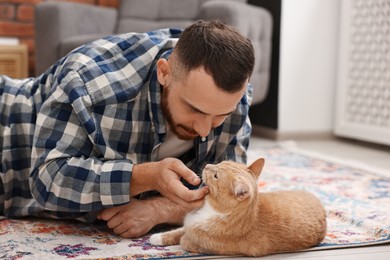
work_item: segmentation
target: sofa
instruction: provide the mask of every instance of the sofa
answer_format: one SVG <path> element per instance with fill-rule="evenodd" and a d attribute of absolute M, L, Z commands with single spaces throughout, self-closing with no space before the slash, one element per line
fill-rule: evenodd
<path fill-rule="evenodd" d="M 266 9 L 246 3 L 246 0 L 121 0 L 118 8 L 103 7 L 72 2 L 54 2 L 50 1 L 42 2 L 35 7 L 35 28 L 36 62 L 35 67 L 36 75 L 41 74 L 59 59 L 75 48 L 81 45 L 108 35 L 130 32 L 144 32 L 162 28 L 184 28 L 196 20 L 218 19 L 237 28 L 240 32 L 251 40 L 254 46 L 256 58 L 254 72 L 251 79 L 254 89 L 252 105 L 260 103 L 265 99 L 268 89 L 270 73 L 272 34 L 272 16 Z"/>

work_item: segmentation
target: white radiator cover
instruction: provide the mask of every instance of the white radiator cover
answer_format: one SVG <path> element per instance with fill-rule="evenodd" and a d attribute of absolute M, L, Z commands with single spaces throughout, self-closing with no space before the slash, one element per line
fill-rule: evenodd
<path fill-rule="evenodd" d="M 339 59 L 338 63 L 335 120 L 335 135 L 347 137 L 383 144 L 390 145 L 390 0 L 342 0 L 340 26 Z"/>

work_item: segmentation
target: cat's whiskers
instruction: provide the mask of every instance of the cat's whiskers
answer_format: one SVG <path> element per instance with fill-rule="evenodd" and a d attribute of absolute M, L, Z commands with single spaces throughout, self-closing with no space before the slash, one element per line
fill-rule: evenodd
<path fill-rule="evenodd" d="M 202 182 L 199 186 L 197 190 L 201 189 L 202 187 L 206 186 L 205 182 L 203 180 Z"/>

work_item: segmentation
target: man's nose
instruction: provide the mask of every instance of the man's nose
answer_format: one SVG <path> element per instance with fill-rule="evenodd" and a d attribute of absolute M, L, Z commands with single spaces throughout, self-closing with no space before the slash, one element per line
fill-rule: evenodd
<path fill-rule="evenodd" d="M 211 130 L 212 126 L 212 118 L 210 117 L 204 117 L 204 118 L 197 120 L 194 125 L 194 129 L 198 134 L 201 137 L 207 137 L 209 134 Z"/>

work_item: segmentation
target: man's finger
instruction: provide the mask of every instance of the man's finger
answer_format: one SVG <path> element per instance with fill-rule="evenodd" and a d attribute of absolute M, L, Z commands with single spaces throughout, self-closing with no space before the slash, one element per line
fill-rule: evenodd
<path fill-rule="evenodd" d="M 171 200 L 175 201 L 177 203 L 181 204 L 179 200 L 186 201 L 191 201 L 193 197 L 193 193 L 185 186 L 178 180 L 179 181 L 175 181 L 172 187 L 172 189 L 176 198 L 171 198 Z"/>
<path fill-rule="evenodd" d="M 200 184 L 201 180 L 198 176 L 183 163 L 180 161 L 178 161 L 178 162 L 174 164 L 174 169 L 171 169 L 185 179 L 188 182 L 193 185 L 197 185 Z"/>
<path fill-rule="evenodd" d="M 202 199 L 206 196 L 209 191 L 208 187 L 203 187 L 196 190 L 193 190 L 193 197 L 192 201 L 194 201 Z"/>
<path fill-rule="evenodd" d="M 114 207 L 112 208 L 108 208 L 101 211 L 100 212 L 97 217 L 100 221 L 101 220 L 107 221 L 113 218 L 118 212 L 118 208 Z"/>
<path fill-rule="evenodd" d="M 208 189 L 207 187 L 203 187 L 199 189 L 195 190 L 190 190 L 179 181 L 173 183 L 173 187 L 174 192 L 178 198 L 186 202 L 188 202 L 195 201 L 201 199 L 208 193 Z M 177 203 L 181 203 L 180 202 L 176 200 Z"/>
<path fill-rule="evenodd" d="M 111 229 L 118 228 L 121 224 L 122 226 L 122 221 L 119 217 L 118 218 L 116 214 L 115 216 L 108 220 L 107 223 L 107 227 Z M 116 231 L 115 233 L 117 233 Z"/>

